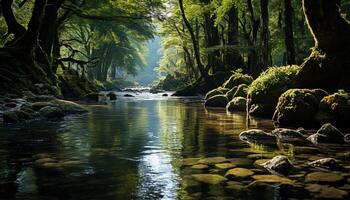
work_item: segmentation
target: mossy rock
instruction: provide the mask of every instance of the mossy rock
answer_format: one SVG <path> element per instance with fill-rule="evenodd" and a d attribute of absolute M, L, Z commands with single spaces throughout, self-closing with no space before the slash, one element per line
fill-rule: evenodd
<path fill-rule="evenodd" d="M 295 65 L 290 65 L 292 66 L 274 67 L 270 68 L 264 72 L 249 86 L 248 91 L 248 97 L 249 109 L 251 109 L 253 104 L 256 111 L 256 106 L 259 106 L 259 110 L 264 109 L 263 111 L 256 112 L 253 111 L 249 112 L 256 116 L 263 117 L 271 117 L 278 102 L 279 97 L 287 90 L 293 88 L 296 84 L 296 76 L 301 68 Z M 268 106 L 261 106 L 263 105 L 270 105 Z"/>
<path fill-rule="evenodd" d="M 249 85 L 255 80 L 252 77 L 246 74 L 243 74 L 236 72 L 223 84 L 223 87 L 230 89 L 231 89 L 236 86 L 238 86 L 242 84 L 246 84 Z"/>
<path fill-rule="evenodd" d="M 62 110 L 56 107 L 47 106 L 39 110 L 40 115 L 46 118 L 50 118 L 48 119 L 55 118 L 60 118 L 64 117 L 64 114 Z"/>
<path fill-rule="evenodd" d="M 235 97 L 234 99 L 227 104 L 226 108 L 228 111 L 235 112 L 235 111 L 240 112 L 246 111 L 246 102 L 247 104 L 246 98 L 242 97 Z"/>
<path fill-rule="evenodd" d="M 218 107 L 225 108 L 229 101 L 228 100 L 227 96 L 225 95 L 217 95 L 212 97 L 207 100 L 206 99 L 205 106 L 206 107 Z"/>
<path fill-rule="evenodd" d="M 317 113 L 316 120 L 320 123 L 325 123 L 329 122 L 334 123 L 338 125 L 347 125 L 348 121 L 349 118 L 350 120 L 350 94 L 343 91 L 339 91 L 331 95 L 325 96 L 321 101 L 319 107 L 319 112 Z"/>
<path fill-rule="evenodd" d="M 205 97 L 206 100 L 214 96 L 219 95 L 225 95 L 229 90 L 229 89 L 221 87 L 219 87 L 215 89 L 208 92 Z"/>
<path fill-rule="evenodd" d="M 76 103 L 69 101 L 57 99 L 50 102 L 60 109 L 66 114 L 80 114 L 87 113 L 88 111 L 80 105 Z"/>
<path fill-rule="evenodd" d="M 322 90 L 318 89 L 313 90 L 305 89 L 290 89 L 281 95 L 273 118 L 280 124 L 286 125 L 290 125 L 309 124 L 314 122 L 315 115 L 317 114 L 320 101 L 324 96 L 328 94 Z"/>
<path fill-rule="evenodd" d="M 214 185 L 220 184 L 227 181 L 228 180 L 224 177 L 216 174 L 194 174 L 196 175 L 192 175 L 192 176 L 196 181 L 207 184 Z"/>
<path fill-rule="evenodd" d="M 236 86 L 234 87 L 226 93 L 226 97 L 227 96 L 229 100 L 232 100 L 237 90 L 238 86 Z"/>

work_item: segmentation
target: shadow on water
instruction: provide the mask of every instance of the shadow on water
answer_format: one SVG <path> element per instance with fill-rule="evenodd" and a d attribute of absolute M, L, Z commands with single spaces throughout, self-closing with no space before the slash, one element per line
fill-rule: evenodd
<path fill-rule="evenodd" d="M 34 199 L 182 199 L 212 197 L 223 199 L 236 197 L 227 187 L 219 184 L 211 186 L 196 182 L 190 178 L 192 174 L 203 173 L 183 166 L 183 159 L 211 157 L 219 156 L 229 158 L 233 162 L 237 162 L 250 168 L 254 168 L 252 159 L 246 158 L 252 154 L 257 158 L 264 158 L 274 155 L 279 149 L 244 143 L 238 139 L 238 134 L 242 131 L 247 129 L 245 113 L 229 114 L 223 111 L 206 111 L 203 107 L 201 101 L 195 99 L 191 100 L 170 98 L 146 99 L 123 99 L 104 105 L 96 106 L 92 105 L 86 106 L 91 112 L 87 115 L 68 117 L 63 122 L 49 122 L 41 121 L 33 122 L 22 127 L 0 127 L 0 194 L 3 198 Z M 271 122 L 260 120 L 252 120 L 249 128 L 261 128 L 269 130 L 273 128 Z M 293 147 L 286 146 L 285 152 L 293 151 Z M 274 198 L 279 200 L 280 194 L 272 193 Z M 222 173 L 211 168 L 210 173 Z M 252 182 L 244 180 L 243 183 Z"/>

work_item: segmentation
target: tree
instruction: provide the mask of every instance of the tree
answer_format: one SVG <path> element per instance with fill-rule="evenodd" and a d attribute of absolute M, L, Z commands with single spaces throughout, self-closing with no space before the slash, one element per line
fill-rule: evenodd
<path fill-rule="evenodd" d="M 285 40 L 286 52 L 286 56 L 287 64 L 291 65 L 296 63 L 295 56 L 294 38 L 293 27 L 293 6 L 292 8 L 291 0 L 284 0 L 284 8 L 285 28 Z"/>

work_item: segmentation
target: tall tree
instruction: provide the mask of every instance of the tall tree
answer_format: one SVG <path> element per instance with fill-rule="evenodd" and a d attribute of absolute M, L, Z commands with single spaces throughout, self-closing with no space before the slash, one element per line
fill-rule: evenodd
<path fill-rule="evenodd" d="M 271 61 L 270 56 L 271 58 L 270 47 L 270 43 L 269 20 L 269 0 L 260 0 L 261 14 L 262 27 L 261 34 L 262 49 L 261 50 L 262 56 L 261 58 L 262 64 L 264 68 L 270 65 L 271 65 Z"/>
<path fill-rule="evenodd" d="M 285 38 L 286 54 L 286 58 L 287 64 L 291 65 L 296 63 L 295 56 L 294 38 L 293 27 L 293 15 L 294 11 L 291 2 L 291 0 L 284 0 L 284 9 L 285 27 L 285 31 L 284 29 L 285 34 Z"/>

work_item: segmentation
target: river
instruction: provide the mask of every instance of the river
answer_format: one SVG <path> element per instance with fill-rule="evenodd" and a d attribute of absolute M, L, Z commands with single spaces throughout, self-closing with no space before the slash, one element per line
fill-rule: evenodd
<path fill-rule="evenodd" d="M 240 132 L 250 128 L 273 129 L 273 123 L 268 120 L 250 120 L 248 124 L 245 113 L 230 114 L 222 110 L 204 110 L 202 99 L 194 98 L 187 99 L 171 97 L 163 97 L 159 94 L 144 93 L 132 98 L 119 98 L 123 95 L 118 93 L 118 100 L 104 105 L 84 105 L 91 112 L 84 115 L 67 117 L 62 121 L 35 121 L 24 125 L 0 127 L 0 195 L 0 199 L 105 199 L 202 199 L 206 198 L 219 199 L 244 199 L 248 196 L 232 189 L 226 184 L 207 185 L 191 179 L 191 175 L 198 173 L 216 173 L 222 175 L 226 172 L 218 169 L 195 170 L 183 163 L 193 159 L 211 157 L 225 157 L 238 166 L 254 169 L 258 173 L 267 173 L 253 165 L 256 159 L 268 158 L 281 153 L 289 156 L 291 160 L 300 163 L 310 160 L 310 156 L 323 156 L 321 152 L 311 145 L 307 148 L 297 148 L 292 145 L 281 148 L 268 147 L 248 144 L 239 140 L 238 136 Z M 268 194 L 265 199 L 279 199 L 284 198 L 284 194 L 273 192 Z M 251 179 L 239 181 L 244 185 L 251 184 Z M 256 193 L 255 197 L 259 198 L 260 193 Z"/>

